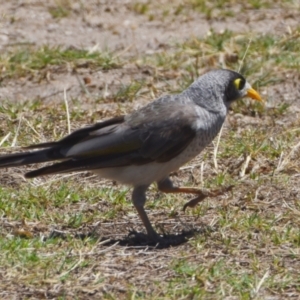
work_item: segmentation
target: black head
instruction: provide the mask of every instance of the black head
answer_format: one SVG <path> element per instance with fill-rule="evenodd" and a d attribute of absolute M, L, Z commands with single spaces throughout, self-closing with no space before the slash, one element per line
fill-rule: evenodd
<path fill-rule="evenodd" d="M 261 101 L 262 100 L 260 96 L 251 86 L 243 76 L 239 73 L 231 70 L 225 69 L 219 69 L 206 73 L 208 74 L 212 74 L 215 79 L 216 83 L 219 87 L 220 92 L 223 89 L 224 99 L 225 102 L 230 103 L 234 101 L 247 96 L 255 100 Z"/>
<path fill-rule="evenodd" d="M 228 73 L 226 74 L 228 78 L 228 79 L 225 91 L 226 101 L 228 102 L 232 102 L 241 98 L 247 96 L 247 90 L 252 87 L 247 83 L 247 82 L 245 78 L 240 74 L 236 72 L 229 70 L 219 70 Z"/>
<path fill-rule="evenodd" d="M 216 69 L 208 72 L 199 77 L 184 93 L 188 94 L 189 98 L 193 99 L 194 102 L 203 107 L 207 107 L 207 109 L 219 109 L 225 104 L 226 107 L 229 107 L 232 102 L 246 96 L 250 97 L 256 100 L 261 101 L 261 97 L 251 86 L 242 75 L 234 71 L 226 69 Z"/>

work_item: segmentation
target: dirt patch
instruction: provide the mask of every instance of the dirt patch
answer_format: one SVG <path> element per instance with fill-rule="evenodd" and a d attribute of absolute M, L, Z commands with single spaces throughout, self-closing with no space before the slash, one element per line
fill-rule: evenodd
<path fill-rule="evenodd" d="M 26 45 L 38 48 L 44 45 L 56 47 L 86 49 L 92 51 L 98 50 L 105 51 L 110 50 L 121 59 L 136 56 L 142 56 L 176 48 L 176 43 L 180 43 L 193 37 L 204 37 L 211 31 L 222 32 L 229 30 L 236 32 L 251 32 L 255 35 L 269 33 L 285 34 L 297 25 L 300 15 L 299 11 L 291 9 L 287 6 L 281 7 L 280 3 L 276 3 L 270 8 L 263 8 L 255 9 L 249 5 L 229 3 L 223 8 L 228 11 L 228 16 L 220 14 L 221 8 L 213 9 L 209 15 L 183 1 L 155 1 L 148 2 L 126 1 L 89 1 L 84 3 L 75 1 L 33 1 L 10 1 L 0 3 L 0 10 L 2 14 L 0 28 L 0 51 L 4 54 L 12 48 Z M 106 72 L 99 70 L 93 71 L 83 68 L 78 71 L 78 78 L 74 74 L 71 66 L 66 66 L 60 70 L 47 68 L 43 72 L 45 78 L 25 78 L 17 80 L 3 80 L 0 89 L 0 98 L 12 101 L 23 101 L 35 99 L 40 99 L 44 101 L 62 100 L 64 88 L 68 93 L 69 97 L 84 101 L 88 98 L 96 100 L 105 93 L 113 95 L 118 87 L 129 84 L 134 78 L 144 79 L 141 71 L 135 70 L 134 75 L 130 75 L 127 69 L 119 68 Z M 88 75 L 92 77 L 92 87 L 82 88 L 83 78 Z M 141 8 L 142 4 L 147 5 L 144 12 Z M 60 17 L 59 11 L 66 12 Z"/>
<path fill-rule="evenodd" d="M 11 1 L 0 4 L 2 15 L 1 42 L 0 47 L 3 49 L 16 43 L 29 43 L 38 46 L 46 44 L 55 46 L 60 45 L 67 47 L 91 48 L 97 46 L 104 50 L 108 48 L 114 51 L 127 49 L 126 54 L 148 53 L 152 51 L 158 51 L 162 45 L 174 42 L 181 42 L 192 36 L 204 36 L 209 30 L 222 31 L 226 29 L 239 32 L 270 33 L 288 32 L 289 28 L 298 25 L 299 12 L 280 7 L 280 3 L 274 4 L 272 8 L 265 8 L 255 9 L 245 4 L 228 5 L 228 10 L 232 11 L 232 16 L 210 16 L 209 18 L 189 5 L 185 6 L 184 1 L 174 1 L 170 2 L 165 0 L 153 1 L 151 5 L 148 1 L 88 1 L 88 3 L 82 3 L 75 1 L 68 1 L 66 9 L 68 13 L 64 18 L 54 18 L 51 14 L 51 9 L 59 8 L 59 1 L 33 1 Z M 149 12 L 137 13 L 136 4 L 145 2 L 149 4 Z M 184 13 L 176 13 L 176 9 L 181 6 Z"/>

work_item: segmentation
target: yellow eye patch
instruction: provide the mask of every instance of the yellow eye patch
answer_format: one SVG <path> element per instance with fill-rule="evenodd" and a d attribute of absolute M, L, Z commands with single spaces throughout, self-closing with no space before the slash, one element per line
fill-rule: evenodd
<path fill-rule="evenodd" d="M 237 89 L 240 90 L 242 89 L 242 79 L 240 78 L 238 78 L 234 80 L 234 84 Z"/>

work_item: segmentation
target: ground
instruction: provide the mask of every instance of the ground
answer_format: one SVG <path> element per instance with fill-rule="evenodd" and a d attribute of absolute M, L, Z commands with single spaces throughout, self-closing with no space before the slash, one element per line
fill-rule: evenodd
<path fill-rule="evenodd" d="M 87 173 L 60 175 L 26 181 L 22 175 L 34 166 L 1 170 L 0 189 L 0 299 L 259 299 L 300 299 L 300 221 L 299 187 L 300 105 L 300 2 L 295 0 L 275 1 L 268 0 L 234 1 L 175 0 L 133 1 L 77 1 L 73 0 L 39 1 L 13 1 L 0 2 L 1 17 L 0 30 L 0 137 L 1 153 L 12 152 L 33 143 L 55 140 L 80 127 L 115 115 L 129 112 L 164 94 L 182 91 L 198 76 L 213 68 L 228 68 L 241 71 L 265 99 L 264 104 L 243 100 L 233 105 L 220 137 L 197 158 L 171 175 L 176 184 L 213 189 L 234 185 L 232 192 L 206 200 L 195 208 L 182 211 L 183 204 L 190 199 L 187 195 L 163 195 L 153 185 L 148 194 L 147 211 L 152 222 L 160 233 L 186 236 L 186 242 L 160 248 L 129 236 L 132 231 L 143 232 L 143 227 L 130 201 L 130 189 Z"/>

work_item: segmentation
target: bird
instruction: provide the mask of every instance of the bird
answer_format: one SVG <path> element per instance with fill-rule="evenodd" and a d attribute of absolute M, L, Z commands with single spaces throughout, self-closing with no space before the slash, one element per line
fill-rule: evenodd
<path fill-rule="evenodd" d="M 175 187 L 169 175 L 195 157 L 216 137 L 222 127 L 231 104 L 235 101 L 247 96 L 258 101 L 263 101 L 260 95 L 247 81 L 242 75 L 237 72 L 227 69 L 216 69 L 205 73 L 194 81 L 188 88 L 177 94 L 164 95 L 129 114 L 114 117 L 77 130 L 57 141 L 46 142 L 25 147 L 25 152 L 0 155 L 0 168 L 6 168 L 48 162 L 52 164 L 36 169 L 25 174 L 26 179 L 45 175 L 78 171 L 90 171 L 102 177 L 133 187 L 131 198 L 134 206 L 146 230 L 147 238 L 153 241 L 159 241 L 161 237 L 152 226 L 144 207 L 146 200 L 146 191 L 152 183 L 156 183 L 159 191 L 166 193 L 184 193 L 197 195 L 194 199 L 185 204 L 184 208 L 193 207 L 205 198 L 220 194 L 220 191 L 203 192 L 201 189 L 189 187 Z"/>

